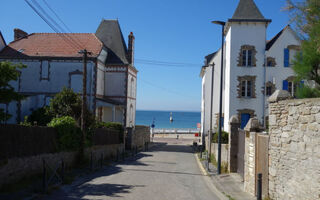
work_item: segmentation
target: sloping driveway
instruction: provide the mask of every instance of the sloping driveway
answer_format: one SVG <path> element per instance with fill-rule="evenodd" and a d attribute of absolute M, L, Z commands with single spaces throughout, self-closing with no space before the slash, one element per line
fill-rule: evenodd
<path fill-rule="evenodd" d="M 219 199 L 212 189 L 206 182 L 198 166 L 190 145 L 191 141 L 179 141 L 175 139 L 158 141 L 158 140 L 149 152 L 141 152 L 134 158 L 130 158 L 123 162 L 117 165 L 111 166 L 86 178 L 85 181 L 78 180 L 71 185 L 64 186 L 59 190 L 50 195 L 45 197 L 45 199 L 67 199 L 96 199 L 102 200 L 117 199 L 140 200 L 206 200 L 210 199 L 212 200 Z"/>

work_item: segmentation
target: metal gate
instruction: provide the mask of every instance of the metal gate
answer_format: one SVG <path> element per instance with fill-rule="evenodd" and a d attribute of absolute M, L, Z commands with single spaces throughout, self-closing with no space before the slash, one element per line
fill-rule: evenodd
<path fill-rule="evenodd" d="M 239 173 L 240 174 L 243 179 L 244 177 L 244 161 L 245 145 L 245 131 L 243 130 L 239 130 L 238 145 L 237 162 L 237 173 Z"/>

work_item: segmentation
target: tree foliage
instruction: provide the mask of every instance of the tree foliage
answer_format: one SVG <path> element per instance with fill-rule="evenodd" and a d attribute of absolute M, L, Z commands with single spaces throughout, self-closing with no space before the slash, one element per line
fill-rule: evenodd
<path fill-rule="evenodd" d="M 27 66 L 20 64 L 13 64 L 9 62 L 0 62 L 0 104 L 7 104 L 11 102 L 12 101 L 18 101 L 22 99 L 23 99 L 23 95 L 21 95 L 14 91 L 14 87 L 9 83 L 12 81 L 16 81 L 18 80 L 20 76 L 20 72 L 17 70 L 20 69 L 24 68 Z M 0 121 L 4 121 L 8 120 L 11 116 L 6 114 L 3 109 L 0 109 Z"/>
<path fill-rule="evenodd" d="M 82 101 L 81 96 L 73 91 L 72 89 L 64 87 L 60 93 L 56 94 L 54 98 L 50 100 L 50 103 L 47 109 L 48 114 L 51 116 L 59 117 L 66 116 L 70 116 L 74 118 L 78 123 L 80 125 L 81 120 Z M 85 124 L 87 128 L 88 128 L 95 123 L 95 118 L 93 114 L 87 109 L 85 111 Z"/>
<path fill-rule="evenodd" d="M 52 127 L 56 129 L 58 134 L 58 148 L 60 151 L 67 150 L 76 150 L 80 147 L 81 139 L 81 131 L 79 127 L 78 127 L 74 118 L 69 116 L 62 116 L 64 117 L 54 118 L 52 120 L 47 126 Z"/>
<path fill-rule="evenodd" d="M 300 97 L 318 97 L 313 95 L 319 94 L 318 90 L 320 85 L 320 0 L 304 0 L 299 2 L 292 0 L 287 0 L 287 5 L 286 9 L 289 11 L 292 21 L 295 25 L 297 32 L 303 39 L 301 50 L 301 54 L 297 55 L 295 60 L 293 69 L 297 76 L 297 81 L 304 80 L 312 80 L 317 84 L 315 89 L 307 88 L 310 86 L 306 85 L 300 90 Z"/>

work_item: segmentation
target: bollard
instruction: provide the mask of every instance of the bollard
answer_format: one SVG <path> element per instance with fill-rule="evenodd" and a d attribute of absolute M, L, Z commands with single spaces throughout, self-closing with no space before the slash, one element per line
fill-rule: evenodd
<path fill-rule="evenodd" d="M 64 183 L 65 169 L 65 165 L 63 159 L 61 159 L 61 177 L 62 183 Z"/>
<path fill-rule="evenodd" d="M 257 177 L 258 175 L 257 190 L 257 200 L 262 200 L 262 173 L 258 173 Z"/>
<path fill-rule="evenodd" d="M 46 193 L 46 170 L 45 161 L 43 158 L 43 178 L 42 183 L 43 189 L 43 193 Z"/>

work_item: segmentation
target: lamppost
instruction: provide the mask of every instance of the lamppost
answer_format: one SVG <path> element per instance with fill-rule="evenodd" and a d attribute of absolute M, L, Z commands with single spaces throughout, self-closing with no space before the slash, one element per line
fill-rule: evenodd
<path fill-rule="evenodd" d="M 222 100 L 223 82 L 223 69 L 224 51 L 224 32 L 225 22 L 221 21 L 212 21 L 213 24 L 221 25 L 222 27 L 222 35 L 221 54 L 221 67 L 220 76 L 220 92 L 219 109 L 219 113 L 218 136 L 218 152 L 217 169 L 217 173 L 220 174 L 221 174 L 221 138 L 222 120 Z M 211 114 L 212 116 L 212 113 Z M 212 121 L 211 122 L 212 124 Z M 210 142 L 211 144 L 211 141 Z"/>

